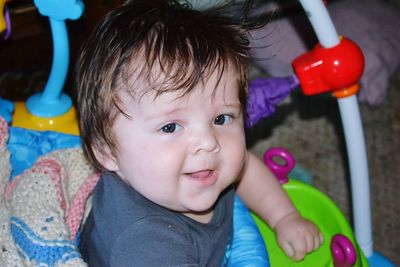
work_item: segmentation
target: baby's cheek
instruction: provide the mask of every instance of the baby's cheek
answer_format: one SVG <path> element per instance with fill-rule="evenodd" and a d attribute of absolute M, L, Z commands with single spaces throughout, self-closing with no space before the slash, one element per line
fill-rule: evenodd
<path fill-rule="evenodd" d="M 246 160 L 246 150 L 243 148 L 239 148 L 229 156 L 231 157 L 230 160 L 231 160 L 230 165 L 233 171 L 237 174 L 239 174 L 242 170 L 245 164 Z"/>

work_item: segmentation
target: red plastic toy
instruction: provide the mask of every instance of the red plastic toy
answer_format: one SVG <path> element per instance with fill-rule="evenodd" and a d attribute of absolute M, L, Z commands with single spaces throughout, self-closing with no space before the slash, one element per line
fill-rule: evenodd
<path fill-rule="evenodd" d="M 351 95 L 356 92 L 358 88 L 357 84 L 364 70 L 364 57 L 360 48 L 352 41 L 346 38 L 342 38 L 339 44 L 330 48 L 324 48 L 319 44 L 316 45 L 314 49 L 296 58 L 293 62 L 293 67 L 299 80 L 304 94 L 311 95 L 334 91 L 346 90 L 348 88 L 357 89 L 350 91 Z M 350 92 L 346 91 L 345 96 Z M 340 93 L 337 97 L 341 97 Z"/>

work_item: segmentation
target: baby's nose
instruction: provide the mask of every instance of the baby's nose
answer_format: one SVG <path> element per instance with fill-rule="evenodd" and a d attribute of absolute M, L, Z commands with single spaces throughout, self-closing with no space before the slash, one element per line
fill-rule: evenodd
<path fill-rule="evenodd" d="M 211 153 L 215 153 L 219 151 L 220 149 L 220 145 L 218 141 L 218 139 L 215 133 L 211 130 L 202 130 L 197 133 L 194 139 L 193 150 L 194 153 L 204 152 Z"/>

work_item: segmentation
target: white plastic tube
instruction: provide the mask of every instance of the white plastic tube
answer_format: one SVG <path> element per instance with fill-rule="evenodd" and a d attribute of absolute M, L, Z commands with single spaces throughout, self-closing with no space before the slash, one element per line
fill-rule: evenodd
<path fill-rule="evenodd" d="M 319 0 L 298 0 L 300 1 L 313 28 L 322 47 L 329 48 L 337 45 L 340 41 L 337 32 L 323 1 Z"/>
<path fill-rule="evenodd" d="M 338 99 L 339 108 L 345 136 L 347 150 L 349 161 L 353 210 L 354 229 L 357 241 L 363 252 L 367 258 L 373 255 L 373 250 L 371 216 L 370 191 L 368 167 L 364 136 L 358 104 L 357 100 L 355 95 L 347 97 Z M 303 7 L 313 27 L 319 41 L 322 47 L 330 48 L 339 44 L 339 37 L 327 10 L 322 0 L 299 0 Z"/>
<path fill-rule="evenodd" d="M 372 232 L 371 217 L 370 190 L 368 167 L 364 136 L 357 100 L 355 96 L 338 99 L 339 108 L 343 126 L 346 142 L 350 171 L 353 213 L 354 227 L 357 241 L 367 258 L 373 255 L 373 250 Z"/>

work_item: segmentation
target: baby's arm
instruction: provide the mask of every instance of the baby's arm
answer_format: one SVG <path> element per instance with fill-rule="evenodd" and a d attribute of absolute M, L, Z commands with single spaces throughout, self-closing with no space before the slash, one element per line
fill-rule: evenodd
<path fill-rule="evenodd" d="M 246 205 L 268 223 L 271 228 L 275 230 L 279 244 L 288 256 L 296 260 L 300 260 L 304 258 L 305 254 L 317 249 L 322 244 L 322 235 L 314 224 L 309 221 L 302 218 L 291 202 L 286 193 L 272 173 L 268 169 L 257 157 L 248 152 L 248 155 L 242 178 L 237 187 L 237 192 Z"/>

